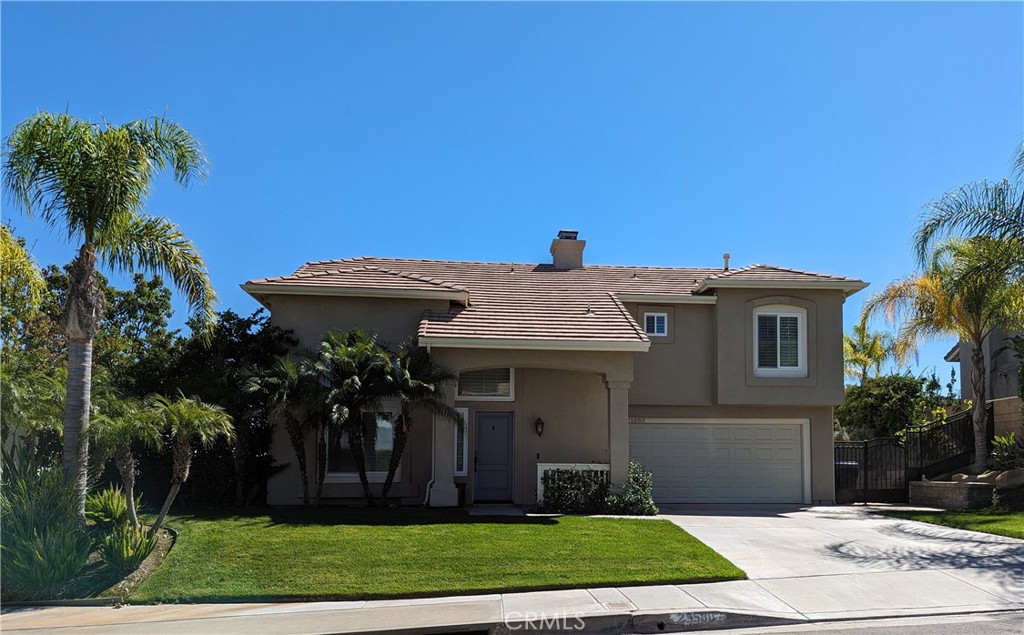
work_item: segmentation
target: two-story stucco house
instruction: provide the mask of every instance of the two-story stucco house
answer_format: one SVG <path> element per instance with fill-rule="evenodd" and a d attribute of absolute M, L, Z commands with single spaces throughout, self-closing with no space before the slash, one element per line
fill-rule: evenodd
<path fill-rule="evenodd" d="M 612 482 L 624 482 L 631 457 L 653 472 L 655 500 L 660 503 L 830 503 L 834 500 L 832 408 L 843 400 L 842 307 L 846 297 L 867 286 L 860 280 L 760 265 L 731 269 L 583 265 L 584 241 L 564 231 L 551 244 L 552 264 L 522 264 L 420 260 L 365 257 L 307 263 L 292 275 L 248 281 L 242 287 L 270 310 L 272 324 L 293 330 L 302 347 L 315 348 L 325 330 L 364 327 L 395 344 L 412 337 L 438 361 L 460 372 L 459 384 L 448 392 L 452 404 L 464 414 L 465 426 L 424 412 L 416 418 L 392 494 L 408 504 L 425 502 L 434 506 L 487 502 L 536 503 L 539 465 L 577 463 L 609 465 Z M 357 474 L 342 434 L 331 432 L 324 496 L 328 502 L 360 498 Z M 366 413 L 370 482 L 382 482 L 390 455 L 392 410 L 385 406 L 380 413 Z M 270 481 L 268 503 L 286 505 L 301 502 L 301 484 L 294 463 Z M 284 432 L 279 430 L 272 449 L 279 462 L 287 462 L 292 453 Z"/>

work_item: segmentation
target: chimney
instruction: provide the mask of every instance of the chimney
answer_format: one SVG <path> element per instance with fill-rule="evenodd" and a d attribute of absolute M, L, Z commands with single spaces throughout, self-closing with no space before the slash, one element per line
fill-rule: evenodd
<path fill-rule="evenodd" d="M 583 261 L 582 254 L 587 241 L 577 240 L 578 230 L 560 230 L 556 239 L 552 241 L 550 249 L 553 259 L 553 264 L 556 269 L 566 270 L 583 268 Z"/>
<path fill-rule="evenodd" d="M 729 253 L 724 253 L 723 256 L 724 264 L 723 271 L 729 271 L 730 268 L 729 263 L 731 256 Z"/>

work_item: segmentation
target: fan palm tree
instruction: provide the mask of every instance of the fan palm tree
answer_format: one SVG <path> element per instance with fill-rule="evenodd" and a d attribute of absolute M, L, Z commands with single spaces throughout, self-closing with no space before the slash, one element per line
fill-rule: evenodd
<path fill-rule="evenodd" d="M 853 335 L 844 335 L 843 342 L 845 375 L 850 378 L 859 380 L 862 385 L 870 376 L 870 371 L 874 370 L 875 376 L 879 376 L 883 364 L 891 357 L 893 345 L 892 337 L 887 333 L 869 331 L 866 322 L 862 320 L 853 327 Z"/>
<path fill-rule="evenodd" d="M 93 124 L 68 115 L 39 112 L 18 124 L 4 143 L 4 191 L 27 216 L 38 215 L 45 224 L 64 233 L 68 240 L 80 245 L 70 268 L 70 284 L 60 320 L 69 341 L 67 391 L 63 419 L 63 463 L 66 476 L 78 484 L 83 518 L 87 471 L 87 435 L 91 397 L 92 343 L 103 313 L 104 299 L 97 285 L 97 264 L 123 271 L 145 270 L 165 275 L 186 296 L 192 310 L 208 325 L 213 323 L 215 298 L 204 261 L 196 248 L 170 220 L 145 214 L 145 200 L 157 175 L 168 169 L 181 187 L 205 177 L 206 161 L 199 142 L 177 123 L 158 116 L 117 126 Z"/>
<path fill-rule="evenodd" d="M 302 374 L 300 366 L 288 357 L 279 358 L 267 369 L 247 369 L 242 387 L 245 392 L 261 396 L 266 403 L 271 423 L 285 428 L 294 451 L 302 480 L 303 506 L 309 506 L 309 488 L 306 443 L 306 438 L 312 407 L 310 400 L 314 392 L 309 385 L 308 378 Z"/>
<path fill-rule="evenodd" d="M 170 490 L 156 520 L 150 530 L 151 534 L 156 532 L 162 523 L 181 487 L 188 479 L 192 457 L 194 441 L 198 441 L 201 445 L 210 446 L 220 437 L 232 442 L 235 435 L 231 417 L 219 406 L 205 403 L 196 397 L 189 398 L 179 394 L 178 398 L 171 400 L 159 395 L 153 397 L 150 412 L 153 417 L 168 433 L 172 446 L 173 465 Z"/>
<path fill-rule="evenodd" d="M 113 458 L 122 481 L 127 502 L 127 516 L 132 527 L 139 527 L 135 499 L 136 460 L 132 446 L 137 443 L 158 450 L 162 445 L 162 425 L 138 400 L 122 398 L 108 391 L 100 393 L 94 403 L 94 410 L 89 431 L 96 467 L 93 471 L 100 472 L 108 459 Z"/>
<path fill-rule="evenodd" d="M 383 399 L 391 394 L 391 360 L 388 350 L 378 343 L 374 334 L 361 328 L 342 332 L 327 332 L 316 355 L 308 360 L 307 371 L 323 389 L 322 400 L 329 423 L 345 433 L 358 472 L 367 504 L 373 507 L 374 497 L 370 489 L 366 471 L 365 448 L 364 413 L 376 413 Z M 318 482 L 316 500 L 318 504 L 322 491 L 326 458 L 326 434 L 320 433 L 318 441 Z"/>
<path fill-rule="evenodd" d="M 941 336 L 954 335 L 973 346 L 971 379 L 975 395 L 984 396 L 986 385 L 986 368 L 982 344 L 995 327 L 1014 328 L 1024 327 L 1024 281 L 1009 279 L 1003 270 L 991 263 L 1002 257 L 998 242 L 983 237 L 965 241 L 949 241 L 936 249 L 923 273 L 896 281 L 869 298 L 864 307 L 862 320 L 882 311 L 890 321 L 901 321 L 894 352 L 899 360 L 921 340 Z M 975 467 L 981 471 L 987 464 L 986 404 L 983 398 L 974 399 L 972 414 L 975 436 Z"/>
<path fill-rule="evenodd" d="M 415 410 L 423 408 L 456 422 L 461 422 L 461 414 L 446 401 L 445 385 L 457 380 L 458 374 L 450 368 L 434 363 L 429 352 L 411 341 L 405 343 L 393 357 L 391 394 L 400 402 L 400 412 L 395 422 L 393 446 L 387 475 L 382 490 L 382 498 L 387 499 L 407 443 L 409 430 L 413 422 L 412 414 Z"/>

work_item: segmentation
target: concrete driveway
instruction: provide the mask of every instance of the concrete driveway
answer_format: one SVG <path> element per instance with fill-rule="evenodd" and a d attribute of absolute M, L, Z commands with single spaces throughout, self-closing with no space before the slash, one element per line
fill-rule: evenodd
<path fill-rule="evenodd" d="M 862 507 L 821 507 L 805 508 L 770 506 L 743 507 L 729 506 L 710 507 L 668 506 L 662 509 L 663 515 L 723 555 L 746 572 L 753 583 L 811 620 L 919 613 L 922 609 L 949 612 L 1024 608 L 1024 541 L 879 516 Z"/>

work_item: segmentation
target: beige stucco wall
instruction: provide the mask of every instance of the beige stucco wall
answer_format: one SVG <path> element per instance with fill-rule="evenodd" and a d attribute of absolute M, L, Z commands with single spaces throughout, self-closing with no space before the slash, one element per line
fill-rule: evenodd
<path fill-rule="evenodd" d="M 1018 397 L 1008 397 L 992 401 L 995 435 L 1005 435 L 1012 432 L 1020 439 L 1024 434 L 1024 402 Z"/>
<path fill-rule="evenodd" d="M 724 405 L 718 406 L 673 407 L 669 406 L 630 406 L 630 418 L 667 418 L 732 420 L 753 419 L 807 419 L 810 424 L 811 464 L 811 497 L 814 504 L 834 504 L 833 414 L 830 406 L 750 406 Z"/>
<path fill-rule="evenodd" d="M 668 337 L 651 336 L 651 349 L 646 353 L 636 354 L 634 365 L 634 382 L 629 395 L 631 404 L 669 405 L 712 404 L 714 397 L 714 359 L 715 305 L 665 305 L 627 304 L 627 308 L 641 326 L 645 312 L 668 313 Z"/>
<path fill-rule="evenodd" d="M 717 404 L 836 405 L 843 401 L 842 305 L 844 298 L 843 292 L 836 290 L 788 290 L 784 292 L 753 289 L 720 289 L 716 306 L 716 376 Z M 754 376 L 754 355 L 753 314 L 755 307 L 774 304 L 794 305 L 806 310 L 807 376 L 802 378 L 766 378 Z"/>

